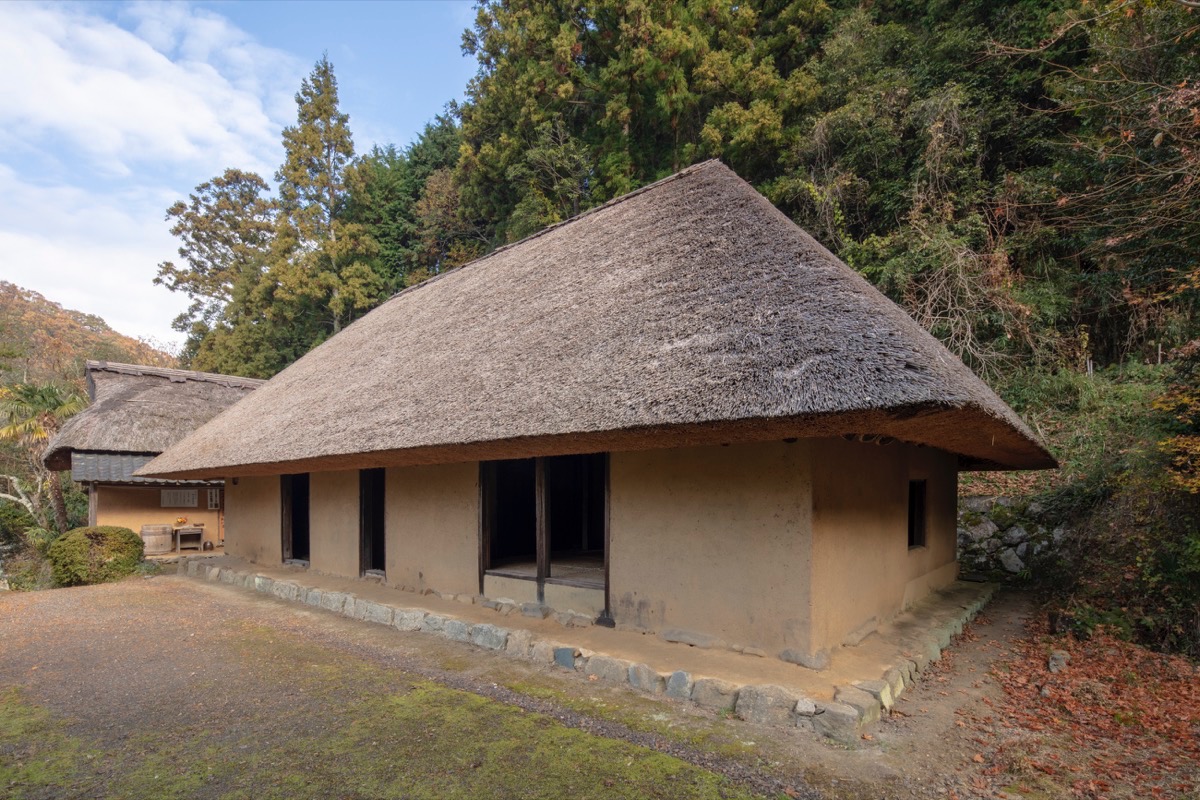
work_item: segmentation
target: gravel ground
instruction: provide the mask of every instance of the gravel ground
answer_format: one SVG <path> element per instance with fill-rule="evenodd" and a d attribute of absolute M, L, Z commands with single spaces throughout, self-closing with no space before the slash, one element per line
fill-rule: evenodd
<path fill-rule="evenodd" d="M 1000 788 L 984 781 L 971 756 L 976 745 L 957 722 L 963 709 L 983 702 L 997 690 L 985 675 L 990 664 L 1005 655 L 1008 638 L 1020 635 L 1021 599 L 1002 599 L 989 615 L 1004 622 L 960 643 L 947 665 L 902 700 L 899 714 L 882 724 L 857 749 L 836 746 L 800 732 L 759 727 L 706 713 L 688 704 L 642 697 L 627 690 L 589 683 L 585 678 L 424 635 L 402 633 L 223 585 L 165 576 L 102 586 L 0 596 L 0 688 L 19 686 L 25 702 L 47 709 L 68 735 L 99 745 L 111 764 L 95 769 L 91 789 L 75 787 L 76 796 L 102 796 L 109 781 L 148 758 L 174 753 L 168 743 L 183 742 L 206 749 L 204 758 L 274 763 L 297 738 L 316 737 L 347 723 L 346 709 L 375 695 L 402 694 L 423 683 L 471 694 L 499 707 L 547 717 L 600 743 L 621 743 L 620 760 L 666 755 L 698 772 L 721 776 L 723 786 L 760 796 L 817 798 L 994 797 Z M 177 796 L 238 796 L 231 778 Z M 0 775 L 4 767 L 30 755 L 0 750 Z M 627 796 L 619 785 L 599 787 L 595 796 Z M 662 797 L 680 796 L 678 786 L 666 785 Z M 284 763 L 284 771 L 303 767 Z"/>

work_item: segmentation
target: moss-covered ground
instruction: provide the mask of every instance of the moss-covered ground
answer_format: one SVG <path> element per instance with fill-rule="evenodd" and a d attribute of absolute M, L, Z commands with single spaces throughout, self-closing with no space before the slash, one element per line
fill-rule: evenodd
<path fill-rule="evenodd" d="M 1010 684 L 1030 689 L 1029 666 L 1013 660 L 1027 637 L 1028 597 L 1003 595 L 921 683 L 901 697 L 895 713 L 850 745 L 832 745 L 801 731 L 759 726 L 659 697 L 427 635 L 404 633 L 219 584 L 156 576 L 85 587 L 0 595 L 0 799 L 85 798 L 704 798 L 761 796 L 807 800 L 941 800 L 946 797 L 1071 797 L 1069 786 L 1038 778 L 1012 759 L 1030 736 L 1049 752 L 1085 769 L 1097 747 L 1077 745 L 1078 727 L 1044 741 L 1039 729 L 1012 728 L 996 713 Z M 1042 729 L 1048 701 L 1036 692 L 1020 701 Z M 1103 796 L 1140 798 L 1132 784 Z M 1073 665 L 1069 677 L 1088 683 L 1089 671 Z M 1164 798 L 1192 798 L 1163 783 Z"/>
<path fill-rule="evenodd" d="M 237 691 L 279 691 L 283 696 L 238 697 L 238 708 L 217 726 L 205 711 L 149 720 L 135 731 L 106 736 L 70 717 L 57 715 L 17 686 L 0 687 L 0 796 L 17 799 L 74 796 L 125 798 L 459 798 L 494 797 L 549 798 L 734 798 L 754 796 L 716 773 L 637 745 L 568 727 L 547 716 L 381 666 L 281 632 L 246 626 L 223 642 L 246 667 L 266 668 L 279 682 L 253 683 Z M 205 694 L 220 692 L 220 686 L 201 686 Z"/>

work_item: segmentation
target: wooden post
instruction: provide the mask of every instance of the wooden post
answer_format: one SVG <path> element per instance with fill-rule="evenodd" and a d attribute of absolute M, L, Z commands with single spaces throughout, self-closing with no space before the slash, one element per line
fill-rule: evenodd
<path fill-rule="evenodd" d="M 280 475 L 281 524 L 281 560 L 286 562 L 293 557 L 292 524 L 292 496 L 293 488 L 291 475 Z"/>
<path fill-rule="evenodd" d="M 95 527 L 97 524 L 98 502 L 98 488 L 95 482 L 88 483 L 88 523 L 89 527 Z"/>
<path fill-rule="evenodd" d="M 359 513 L 358 518 L 359 538 L 359 570 L 360 576 L 365 575 L 372 559 L 371 548 L 371 543 L 368 533 L 367 502 L 366 470 L 358 469 L 358 485 Z"/>
<path fill-rule="evenodd" d="M 601 467 L 603 477 L 603 528 L 604 550 L 604 608 L 595 623 L 607 627 L 615 627 L 615 622 L 611 612 L 610 589 L 610 555 L 611 549 L 610 526 L 610 501 L 611 453 L 603 453 Z"/>
<path fill-rule="evenodd" d="M 577 459 L 577 481 L 581 488 L 581 502 L 579 506 L 580 516 L 580 540 L 579 551 L 583 553 L 588 551 L 589 529 L 589 519 L 591 471 L 592 460 L 588 455 Z"/>
<path fill-rule="evenodd" d="M 538 603 L 544 603 L 544 582 L 550 575 L 549 510 L 549 499 L 546 484 L 545 459 L 539 456 L 535 460 L 535 506 L 536 528 L 537 584 Z"/>
<path fill-rule="evenodd" d="M 479 593 L 483 597 L 486 571 L 491 565 L 490 548 L 493 535 L 493 527 L 495 516 L 495 500 L 496 466 L 495 462 L 480 462 L 479 478 L 480 486 L 480 520 L 479 529 L 480 533 L 479 552 Z"/>

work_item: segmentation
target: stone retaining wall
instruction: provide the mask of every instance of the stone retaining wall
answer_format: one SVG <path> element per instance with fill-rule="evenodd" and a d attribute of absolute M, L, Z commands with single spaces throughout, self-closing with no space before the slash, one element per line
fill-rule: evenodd
<path fill-rule="evenodd" d="M 1043 520 L 1044 511 L 1037 501 L 1028 502 L 1005 497 L 976 496 L 960 498 L 958 512 L 958 544 L 960 565 L 964 572 L 980 572 L 1014 576 L 1028 573 L 1038 557 L 1050 554 L 1068 532 L 1062 525 L 1050 527 Z"/>
<path fill-rule="evenodd" d="M 750 722 L 804 729 L 844 742 L 857 741 L 860 728 L 878 720 L 907 688 L 911 687 L 930 663 L 938 660 L 952 638 L 989 601 L 994 587 L 984 585 L 955 617 L 944 619 L 906 640 L 902 657 L 878 679 L 837 687 L 833 701 L 814 700 L 778 685 L 737 685 L 717 678 L 695 675 L 683 670 L 660 672 L 645 664 L 629 662 L 558 641 L 539 639 L 529 630 L 488 623 L 472 623 L 421 609 L 360 599 L 351 593 L 306 587 L 297 582 L 205 563 L 201 560 L 186 560 L 179 563 L 179 574 L 254 590 L 286 601 L 302 603 L 363 621 L 390 626 L 402 631 L 427 633 L 515 657 L 579 672 L 598 680 L 626 685 L 641 692 L 689 701 L 711 710 L 730 713 Z"/>

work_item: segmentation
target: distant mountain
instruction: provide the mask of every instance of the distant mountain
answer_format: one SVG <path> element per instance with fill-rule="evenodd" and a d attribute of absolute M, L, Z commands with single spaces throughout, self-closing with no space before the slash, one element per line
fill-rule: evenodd
<path fill-rule="evenodd" d="M 177 366 L 175 357 L 147 343 L 114 331 L 101 317 L 65 308 L 38 293 L 0 280 L 0 382 L 70 382 L 82 387 L 83 363 L 90 359 L 172 367 Z"/>

